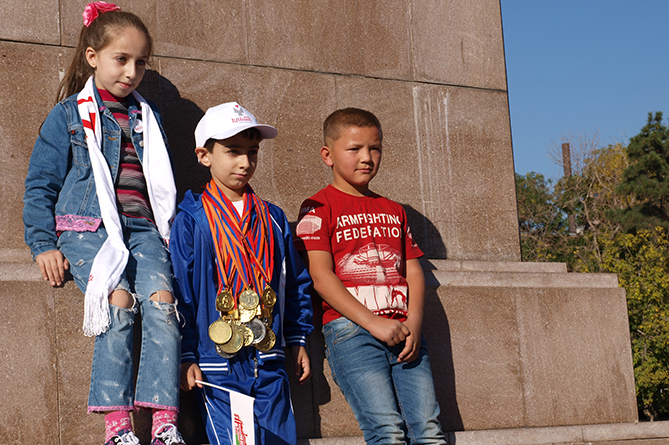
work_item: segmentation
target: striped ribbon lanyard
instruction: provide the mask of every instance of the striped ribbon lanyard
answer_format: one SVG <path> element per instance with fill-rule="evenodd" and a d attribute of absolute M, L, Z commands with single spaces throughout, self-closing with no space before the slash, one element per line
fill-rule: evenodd
<path fill-rule="evenodd" d="M 219 281 L 219 292 L 228 287 L 237 296 L 244 288 L 253 287 L 258 293 L 271 282 L 274 265 L 274 246 L 273 229 L 267 204 L 256 196 L 248 184 L 244 194 L 244 210 L 240 221 L 238 214 L 232 203 L 212 180 L 207 186 L 203 194 L 202 201 L 213 237 L 217 258 L 217 269 Z M 256 218 L 252 218 L 255 210 Z"/>

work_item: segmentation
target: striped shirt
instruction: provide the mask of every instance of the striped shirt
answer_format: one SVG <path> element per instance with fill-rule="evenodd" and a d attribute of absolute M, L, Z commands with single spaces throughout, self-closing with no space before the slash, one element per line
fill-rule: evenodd
<path fill-rule="evenodd" d="M 129 114 L 127 100 L 123 99 L 120 100 L 105 90 L 98 90 L 105 106 L 110 110 L 122 131 L 119 170 L 116 180 L 115 187 L 118 212 L 126 216 L 137 218 L 145 218 L 153 221 L 153 216 L 150 204 L 146 182 L 138 155 L 133 144 L 129 123 Z"/>

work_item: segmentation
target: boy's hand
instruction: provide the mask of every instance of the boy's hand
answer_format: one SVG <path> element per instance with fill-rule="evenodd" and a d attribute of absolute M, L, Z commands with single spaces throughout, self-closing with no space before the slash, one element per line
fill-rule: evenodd
<path fill-rule="evenodd" d="M 298 383 L 301 385 L 307 381 L 311 377 L 311 373 L 310 362 L 305 346 L 291 346 L 291 352 L 294 362 L 295 375 L 298 377 Z"/>
<path fill-rule="evenodd" d="M 190 362 L 186 362 L 181 364 L 181 372 L 180 385 L 181 389 L 185 391 L 189 391 L 196 386 L 202 388 L 202 384 L 196 383 L 196 379 L 197 380 L 203 381 L 203 376 L 201 371 L 199 367 L 196 363 Z"/>
<path fill-rule="evenodd" d="M 50 285 L 54 287 L 59 286 L 63 283 L 65 276 L 64 270 L 70 269 L 68 260 L 64 258 L 63 254 L 58 249 L 54 249 L 42 253 L 36 257 L 36 261 L 38 264 L 44 280 L 50 282 Z"/>
<path fill-rule="evenodd" d="M 374 322 L 369 325 L 368 330 L 372 336 L 392 347 L 406 340 L 406 339 L 411 333 L 408 327 L 398 320 L 387 319 L 379 316 L 375 316 Z"/>
<path fill-rule="evenodd" d="M 421 329 L 422 325 L 410 316 L 404 323 L 411 333 L 406 339 L 404 348 L 398 356 L 398 362 L 408 363 L 414 361 L 418 356 L 420 351 L 422 334 Z"/>
<path fill-rule="evenodd" d="M 404 348 L 398 356 L 398 362 L 403 363 L 408 363 L 414 361 L 418 357 L 420 349 L 420 337 L 415 337 L 413 333 L 407 337 Z"/>
<path fill-rule="evenodd" d="M 418 259 L 411 259 L 406 261 L 406 278 L 409 291 L 408 314 L 404 324 L 409 330 L 411 334 L 407 338 L 404 348 L 398 356 L 398 362 L 410 362 L 415 360 L 418 356 L 420 351 L 422 335 L 422 327 L 424 307 L 424 298 L 425 288 L 424 275 L 420 263 Z"/>

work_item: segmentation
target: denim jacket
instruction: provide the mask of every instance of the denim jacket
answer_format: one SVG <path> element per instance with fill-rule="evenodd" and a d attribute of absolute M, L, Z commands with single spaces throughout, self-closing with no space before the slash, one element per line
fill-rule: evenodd
<path fill-rule="evenodd" d="M 43 123 L 32 153 L 25 183 L 23 220 L 25 228 L 24 236 L 34 258 L 41 253 L 57 248 L 57 232 L 68 230 L 83 231 L 96 231 L 102 221 L 91 162 L 83 126 L 77 105 L 77 95 L 73 95 L 56 104 Z M 121 128 L 103 102 L 96 88 L 95 94 L 99 109 L 102 137 L 102 152 L 108 163 L 112 179 L 115 184 L 120 162 Z M 135 131 L 137 122 L 141 117 L 141 108 L 131 95 L 129 99 L 129 124 L 135 149 L 141 163 L 143 152 L 143 133 Z M 150 103 L 165 139 L 161 118 L 154 104 Z"/>

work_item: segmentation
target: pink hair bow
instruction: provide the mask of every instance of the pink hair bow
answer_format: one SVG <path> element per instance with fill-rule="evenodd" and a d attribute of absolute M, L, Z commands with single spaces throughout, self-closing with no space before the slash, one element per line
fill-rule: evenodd
<path fill-rule="evenodd" d="M 102 13 L 113 11 L 122 9 L 120 7 L 112 3 L 108 3 L 103 1 L 98 1 L 87 4 L 83 13 L 83 17 L 84 25 L 87 27 Z"/>

